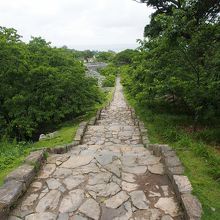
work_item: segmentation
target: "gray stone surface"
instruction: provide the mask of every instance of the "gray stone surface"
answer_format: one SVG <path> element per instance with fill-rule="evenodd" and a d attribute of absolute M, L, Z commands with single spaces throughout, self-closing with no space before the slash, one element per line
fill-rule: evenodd
<path fill-rule="evenodd" d="M 38 150 L 40 151 L 35 151 L 30 153 L 30 154 L 25 160 L 25 162 L 34 165 L 32 164 L 40 163 L 44 160 L 45 156 L 44 158 L 44 150 Z"/>
<path fill-rule="evenodd" d="M 158 156 L 152 155 L 151 150 L 143 148 L 141 133 L 147 134 L 144 126 L 137 118 L 134 113 L 128 106 L 124 98 L 122 88 L 119 79 L 117 79 L 114 97 L 110 105 L 98 113 L 95 124 L 90 123 L 85 130 L 86 123 L 81 124 L 77 132 L 80 142 L 72 144 L 68 147 L 64 145 L 64 151 L 60 151 L 58 147 L 55 151 L 51 149 L 46 163 L 28 190 L 15 207 L 11 210 L 10 215 L 18 217 L 24 220 L 88 220 L 92 219 L 96 220 L 132 220 L 137 219 L 159 220 L 163 218 L 168 220 L 172 219 L 179 220 L 183 217 L 180 207 L 177 202 L 177 198 L 173 191 L 168 178 L 164 173 L 162 162 L 164 158 L 161 155 L 161 145 L 157 146 L 158 152 Z M 4 192 L 0 189 L 0 193 L 8 195 L 5 199 L 13 202 L 22 193 L 23 185 L 17 188 L 12 185 L 8 193 Z M 165 146 L 163 152 L 168 156 L 175 156 L 170 149 Z M 185 185 L 180 183 L 181 189 L 185 190 Z M 143 131 L 140 132 L 138 125 L 142 126 Z M 187 205 L 188 198 L 182 198 Z M 0 209 L 6 204 L 0 202 Z M 173 166 L 175 161 L 171 161 Z"/>
<path fill-rule="evenodd" d="M 32 181 L 35 175 L 35 167 L 32 165 L 25 164 L 20 166 L 12 172 L 5 178 L 5 182 L 7 182 L 12 180 L 21 181 L 19 182 L 24 182 L 27 187 Z"/>
<path fill-rule="evenodd" d="M 192 220 L 197 220 L 201 219 L 202 212 L 202 208 L 201 204 L 196 197 L 190 194 L 183 194 L 181 197 L 181 198 L 185 212 L 185 218 Z"/>
<path fill-rule="evenodd" d="M 148 169 L 151 173 L 156 174 L 160 174 L 160 175 L 164 174 L 164 169 L 162 164 L 160 163 L 152 165 L 150 165 L 148 167 Z"/>
<path fill-rule="evenodd" d="M 55 171 L 56 167 L 56 165 L 54 164 L 46 164 L 40 172 L 39 178 L 43 178 L 44 179 L 49 178 L 51 174 Z"/>
<path fill-rule="evenodd" d="M 40 212 L 49 211 L 47 210 L 53 211 L 57 208 L 61 195 L 61 193 L 57 190 L 52 190 L 41 199 L 36 207 L 36 211 L 42 213 Z"/>
<path fill-rule="evenodd" d="M 25 217 L 25 220 L 56 220 L 57 217 L 58 216 L 52 213 L 47 212 L 43 212 L 41 213 L 37 213 L 31 214 Z"/>
<path fill-rule="evenodd" d="M 22 195 L 23 185 L 22 183 L 14 180 L 7 182 L 1 187 L 0 188 L 0 207 L 4 206 L 4 204 L 10 206 Z"/>
<path fill-rule="evenodd" d="M 179 214 L 179 210 L 178 205 L 171 196 L 170 198 L 159 198 L 158 202 L 155 205 L 155 207 L 163 211 L 167 214 L 168 214 L 173 217 L 178 216 Z"/>
<path fill-rule="evenodd" d="M 64 213 L 68 213 L 76 211 L 83 202 L 84 198 L 84 191 L 80 189 L 75 189 L 77 190 L 70 191 L 62 200 L 59 208 L 59 212 Z"/>
<path fill-rule="evenodd" d="M 117 208 L 129 199 L 129 197 L 127 193 L 123 191 L 120 192 L 114 196 L 105 201 L 105 203 L 106 207 L 110 208 L 115 209 Z"/>
<path fill-rule="evenodd" d="M 73 175 L 70 176 L 63 180 L 63 182 L 66 186 L 68 190 L 70 190 L 78 186 L 85 181 L 85 177 L 82 175 L 71 176 Z"/>
<path fill-rule="evenodd" d="M 173 177 L 174 183 L 176 187 L 176 191 L 182 193 L 191 193 L 192 189 L 192 186 L 187 176 L 178 175 L 174 175 Z"/>
<path fill-rule="evenodd" d="M 135 207 L 139 209 L 148 209 L 149 205 L 149 201 L 148 201 L 144 192 L 139 190 L 138 191 L 134 191 L 130 193 L 131 199 L 132 202 Z"/>
<path fill-rule="evenodd" d="M 46 181 L 48 186 L 48 188 L 52 190 L 53 189 L 58 189 L 62 184 L 56 179 L 53 178 L 49 179 Z"/>
<path fill-rule="evenodd" d="M 98 220 L 100 215 L 100 208 L 98 203 L 93 199 L 88 199 L 80 206 L 79 211 L 89 217 L 95 220 Z"/>
<path fill-rule="evenodd" d="M 69 159 L 60 166 L 60 167 L 65 168 L 73 169 L 78 167 L 83 166 L 88 164 L 92 161 L 93 157 L 89 156 L 71 156 L 70 159 Z"/>

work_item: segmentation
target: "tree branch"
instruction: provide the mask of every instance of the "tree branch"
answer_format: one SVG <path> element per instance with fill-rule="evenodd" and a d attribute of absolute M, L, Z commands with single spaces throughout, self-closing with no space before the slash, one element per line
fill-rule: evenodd
<path fill-rule="evenodd" d="M 146 2 L 143 0 L 138 1 L 140 0 L 131 0 L 141 4 L 144 3 Z"/>

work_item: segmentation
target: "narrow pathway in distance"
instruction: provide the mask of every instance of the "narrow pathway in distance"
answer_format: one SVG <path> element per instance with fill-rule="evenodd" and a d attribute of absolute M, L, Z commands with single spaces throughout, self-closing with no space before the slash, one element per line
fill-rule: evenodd
<path fill-rule="evenodd" d="M 160 161 L 160 158 L 153 155 L 146 149 L 142 146 L 139 130 L 134 124 L 131 114 L 124 97 L 122 88 L 119 77 L 116 83 L 115 94 L 113 100 L 108 108 L 102 111 L 100 119 L 94 126 L 89 126 L 83 140 L 83 144 L 76 147 L 66 154 L 58 155 L 52 155 L 48 158 L 47 163 L 43 168 L 24 196 L 20 199 L 18 204 L 11 212 L 10 220 L 92 220 L 173 220 L 178 220 L 182 219 L 182 213 L 171 185 L 168 178 L 164 173 L 163 165 Z"/>

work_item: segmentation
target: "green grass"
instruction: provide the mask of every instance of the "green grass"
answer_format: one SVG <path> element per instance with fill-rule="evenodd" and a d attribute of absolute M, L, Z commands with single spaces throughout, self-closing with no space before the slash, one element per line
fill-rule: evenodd
<path fill-rule="evenodd" d="M 54 138 L 42 140 L 34 143 L 30 146 L 34 149 L 35 148 L 47 148 L 56 146 L 61 145 L 67 144 L 72 142 L 78 127 L 80 120 L 79 121 L 73 122 L 68 122 L 64 123 L 58 131 Z"/>
<path fill-rule="evenodd" d="M 62 145 L 67 144 L 72 142 L 80 122 L 88 120 L 95 115 L 97 110 L 102 108 L 111 100 L 113 93 L 113 88 L 111 91 L 106 93 L 102 104 L 98 104 L 89 111 L 83 115 L 77 118 L 72 121 L 65 122 L 57 126 L 57 134 L 54 138 L 43 140 L 33 143 L 28 143 L 22 142 L 18 143 L 15 141 L 9 142 L 8 140 L 4 140 L 0 141 L 0 185 L 2 185 L 4 179 L 7 174 L 17 167 L 22 164 L 26 156 L 32 151 L 39 149 L 58 146 L 58 145 Z"/>
<path fill-rule="evenodd" d="M 60 129 L 57 130 L 57 134 L 54 138 L 43 140 L 33 143 L 26 143 L 22 142 L 18 143 L 15 141 L 11 143 L 6 140 L 2 140 L 0 143 L 0 185 L 2 184 L 4 179 L 7 174 L 17 167 L 22 164 L 26 156 L 32 151 L 39 149 L 58 146 L 59 145 L 67 144 L 73 141 L 78 125 L 81 120 L 80 121 L 79 119 L 74 122 L 67 122 L 60 125 Z"/>
<path fill-rule="evenodd" d="M 155 143 L 168 144 L 175 149 L 185 168 L 185 173 L 189 178 L 193 187 L 193 193 L 198 197 L 202 204 L 204 212 L 202 218 L 204 220 L 220 220 L 220 153 L 213 147 L 207 144 L 209 139 L 211 145 L 212 141 L 209 138 L 213 136 L 211 130 L 206 132 L 209 136 L 203 140 L 198 133 L 188 133 L 182 128 L 187 125 L 187 116 L 181 116 L 157 113 L 151 111 L 145 107 L 140 105 L 127 95 L 126 95 L 131 105 L 133 106 L 148 130 L 148 135 L 151 143 Z M 213 142 L 216 144 L 217 139 Z M 217 136 L 214 133 L 213 137 Z M 215 130 L 215 133 L 219 132 Z"/>

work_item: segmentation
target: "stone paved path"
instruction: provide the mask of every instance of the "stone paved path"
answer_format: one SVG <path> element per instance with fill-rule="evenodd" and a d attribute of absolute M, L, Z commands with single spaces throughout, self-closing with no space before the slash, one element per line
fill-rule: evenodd
<path fill-rule="evenodd" d="M 139 130 L 134 124 L 131 117 L 131 113 L 125 101 L 119 79 L 118 78 L 113 101 L 109 107 L 101 113 L 101 117 L 95 126 L 89 126 L 84 138 L 84 144 L 76 147 L 66 154 L 58 155 L 50 155 L 46 164 L 19 203 L 11 212 L 10 220 L 18 220 L 22 219 L 29 220 L 122 220 L 177 220 L 182 219 L 182 214 L 174 193 L 167 177 L 164 173 L 163 166 L 160 162 L 160 158 L 154 156 L 141 145 Z"/>

